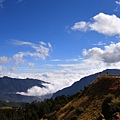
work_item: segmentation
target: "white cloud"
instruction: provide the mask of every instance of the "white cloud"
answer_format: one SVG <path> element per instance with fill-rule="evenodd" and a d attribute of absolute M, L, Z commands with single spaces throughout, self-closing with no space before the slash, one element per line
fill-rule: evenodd
<path fill-rule="evenodd" d="M 82 58 L 78 57 L 79 58 L 67 59 L 63 60 L 59 59 L 54 59 L 51 61 L 56 62 L 63 62 L 61 61 L 66 62 L 76 62 L 82 60 Z"/>
<path fill-rule="evenodd" d="M 24 41 L 16 40 L 12 39 L 12 43 L 16 45 L 28 45 L 32 46 L 33 43 Z"/>
<path fill-rule="evenodd" d="M 116 1 L 114 2 L 118 5 L 120 5 L 120 1 Z"/>
<path fill-rule="evenodd" d="M 2 73 L 3 67 L 3 66 L 0 66 L 0 70 Z"/>
<path fill-rule="evenodd" d="M 83 55 L 93 59 L 96 60 L 102 61 L 106 63 L 113 63 L 120 62 L 120 51 L 119 53 L 120 49 L 120 42 L 115 44 L 113 43 L 108 46 L 105 46 L 104 50 L 100 49 L 102 48 L 98 48 L 96 47 L 88 50 L 84 50 L 83 52 Z"/>
<path fill-rule="evenodd" d="M 46 74 L 42 74 L 43 77 L 48 78 L 50 77 Z"/>
<path fill-rule="evenodd" d="M 13 43 L 16 45 L 22 45 L 20 46 L 26 45 L 30 47 L 35 51 L 33 52 L 28 51 L 16 53 L 13 57 L 13 58 L 17 63 L 17 64 L 22 62 L 23 64 L 25 61 L 24 57 L 28 56 L 33 58 L 38 59 L 45 60 L 47 56 L 48 58 L 49 54 L 49 53 L 52 49 L 52 47 L 50 43 L 48 43 L 40 42 L 39 44 L 35 44 L 30 42 L 21 41 L 17 40 L 13 40 Z"/>
<path fill-rule="evenodd" d="M 94 21 L 88 22 L 84 22 L 84 21 L 76 23 L 75 24 L 71 29 L 74 30 L 85 31 L 90 30 L 95 31 L 99 33 L 101 33 L 105 35 L 113 36 L 116 35 L 120 35 L 120 18 L 119 18 L 115 15 L 110 15 L 102 13 L 99 13 L 99 14 L 93 17 L 92 20 Z"/>
<path fill-rule="evenodd" d="M 53 93 L 59 90 L 64 88 L 65 87 L 69 86 L 73 83 L 78 80 L 82 77 L 88 74 L 89 74 L 89 73 L 82 70 L 75 71 L 72 69 L 62 69 L 58 70 L 54 70 L 50 71 L 51 70 L 46 71 L 42 70 L 44 71 L 39 72 L 39 70 L 35 70 L 38 72 L 35 72 L 29 73 L 29 70 L 28 73 L 24 73 L 24 70 L 23 73 L 19 74 L 13 74 L 11 73 L 8 75 L 16 78 L 20 77 L 18 78 L 27 78 L 29 75 L 29 78 L 31 78 L 43 80 L 46 82 L 49 82 L 49 84 L 42 84 L 46 87 L 40 88 L 38 86 L 34 86 L 30 88 L 25 92 L 19 92 L 18 90 L 17 94 L 25 95 L 30 96 L 41 96 L 47 94 Z"/>
<path fill-rule="evenodd" d="M 31 66 L 33 68 L 35 65 L 35 63 L 30 63 L 32 62 L 28 63 L 30 68 Z"/>
<path fill-rule="evenodd" d="M 92 44 L 96 46 L 97 45 L 98 46 L 102 46 L 107 44 L 101 41 L 96 44 Z"/>
<path fill-rule="evenodd" d="M 0 64 L 4 64 L 9 62 L 11 60 L 7 57 L 5 56 L 1 56 L 3 57 L 0 57 Z"/>
<path fill-rule="evenodd" d="M 23 52 L 20 52 L 13 55 L 13 60 L 14 60 L 16 65 L 21 63 L 25 63 L 25 60 L 22 58 L 27 54 Z"/>
<path fill-rule="evenodd" d="M 54 59 L 51 61 L 56 62 L 63 61 L 59 59 L 58 59 Z"/>
<path fill-rule="evenodd" d="M 81 21 L 83 22 L 79 22 L 75 23 L 75 24 L 72 28 L 72 30 L 76 30 L 85 31 L 88 29 L 89 24 L 85 23 L 87 22 Z"/>
<path fill-rule="evenodd" d="M 13 72 L 17 71 L 17 67 L 12 66 L 11 68 L 7 69 L 8 71 Z"/>
<path fill-rule="evenodd" d="M 43 66 L 50 67 L 54 67 L 56 65 L 50 64 L 46 64 Z"/>
<path fill-rule="evenodd" d="M 40 43 L 41 45 L 45 45 L 46 47 L 46 43 L 42 41 Z"/>
<path fill-rule="evenodd" d="M 52 89 L 53 89 L 54 86 L 51 87 L 50 85 L 48 86 L 46 85 L 48 84 L 44 85 L 47 86 L 42 88 L 41 87 L 35 86 L 32 87 L 27 90 L 27 92 L 18 92 L 15 94 L 19 94 L 27 96 L 41 96 L 49 94 L 52 92 L 53 93 Z M 52 88 L 49 88 L 50 87 Z M 51 90 L 51 91 L 50 92 L 50 90 Z"/>
<path fill-rule="evenodd" d="M 120 4 L 120 0 L 119 1 L 115 1 L 116 5 L 117 5 L 115 9 L 113 10 L 115 11 L 119 11 Z"/>

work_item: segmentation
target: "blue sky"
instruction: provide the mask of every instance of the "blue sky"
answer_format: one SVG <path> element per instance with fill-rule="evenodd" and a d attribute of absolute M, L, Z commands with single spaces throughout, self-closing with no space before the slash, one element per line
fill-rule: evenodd
<path fill-rule="evenodd" d="M 68 86 L 77 81 L 82 77 L 89 75 L 96 72 L 101 71 L 107 68 L 113 68 L 120 69 L 120 4 L 120 0 L 101 0 L 103 1 L 93 0 L 89 1 L 85 0 L 0 0 L 0 65 L 0 76 L 4 76 L 7 75 L 11 77 L 27 78 L 27 77 L 40 79 L 51 83 L 49 84 L 45 84 L 46 88 L 42 89 L 36 86 L 34 86 L 25 93 L 17 93 L 25 95 L 38 95 L 40 96 L 45 94 L 52 93 L 58 90 Z"/>

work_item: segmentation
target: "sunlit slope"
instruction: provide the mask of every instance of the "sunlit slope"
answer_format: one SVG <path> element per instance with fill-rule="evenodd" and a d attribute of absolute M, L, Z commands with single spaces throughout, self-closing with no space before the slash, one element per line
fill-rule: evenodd
<path fill-rule="evenodd" d="M 86 87 L 85 87 L 83 91 L 78 92 L 75 96 L 73 100 L 66 105 L 57 112 L 56 112 L 55 116 L 56 115 L 58 120 L 86 120 L 88 119 L 93 120 L 97 120 L 100 116 L 101 111 L 102 113 L 102 104 L 105 98 L 108 94 L 113 94 L 116 96 L 114 97 L 119 97 L 120 91 L 120 77 L 118 76 L 111 76 L 107 74 L 103 74 L 105 75 L 100 75 L 100 76 L 96 78 L 96 80 Z"/>

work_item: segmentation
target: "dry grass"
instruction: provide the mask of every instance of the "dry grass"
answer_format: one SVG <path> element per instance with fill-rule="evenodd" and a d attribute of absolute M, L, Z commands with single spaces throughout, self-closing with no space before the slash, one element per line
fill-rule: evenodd
<path fill-rule="evenodd" d="M 110 93 L 115 94 L 119 94 L 120 92 L 120 78 L 112 78 L 103 77 L 99 78 L 96 78 L 98 79 L 87 87 L 86 88 L 82 93 L 81 97 L 78 96 L 76 97 L 70 102 L 62 108 L 57 112 L 58 120 L 64 120 L 62 119 L 66 120 L 70 119 L 72 116 L 76 115 L 76 108 L 77 110 L 80 106 L 81 107 L 85 110 L 84 111 L 81 115 L 77 115 L 77 120 L 95 120 L 100 116 L 101 110 L 101 106 L 104 99 L 106 95 Z"/>

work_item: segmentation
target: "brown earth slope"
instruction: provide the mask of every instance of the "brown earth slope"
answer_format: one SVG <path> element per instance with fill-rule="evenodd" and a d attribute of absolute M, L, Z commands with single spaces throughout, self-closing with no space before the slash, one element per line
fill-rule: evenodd
<path fill-rule="evenodd" d="M 56 112 L 52 115 L 57 117 L 57 120 L 97 120 L 99 118 L 101 111 L 102 113 L 101 107 L 106 95 L 111 94 L 109 93 L 116 95 L 114 96 L 119 96 L 120 92 L 120 78 L 116 76 L 110 76 L 108 74 L 102 75 L 97 78 L 96 79 L 95 81 L 88 86 L 84 88 L 84 90 L 76 94 L 74 99 L 58 111 Z M 50 120 L 53 120 L 51 116 Z"/>

